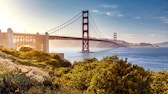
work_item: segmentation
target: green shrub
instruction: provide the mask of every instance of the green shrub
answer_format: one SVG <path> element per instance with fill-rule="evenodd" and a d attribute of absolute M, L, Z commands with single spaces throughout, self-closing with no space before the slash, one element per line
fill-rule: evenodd
<path fill-rule="evenodd" d="M 33 48 L 24 46 L 23 46 L 19 48 L 19 51 L 26 52 L 28 52 L 33 50 Z"/>
<path fill-rule="evenodd" d="M 56 68 L 63 67 L 67 67 L 71 66 L 71 63 L 69 61 L 61 59 L 59 55 L 54 53 L 48 53 L 41 51 L 35 50 L 29 47 L 22 47 L 18 50 L 20 51 L 17 51 L 13 49 L 8 49 L 1 46 L 0 48 L 0 52 L 1 51 L 6 54 L 2 55 L 6 58 L 8 58 L 13 59 L 11 60 L 15 63 L 19 63 L 25 65 L 34 66 L 42 68 L 50 66 L 51 67 Z"/>
<path fill-rule="evenodd" d="M 152 72 L 144 69 L 144 68 L 137 65 L 134 65 L 123 60 L 118 58 L 116 55 L 110 56 L 105 57 L 99 61 L 95 58 L 87 58 L 80 61 L 75 61 L 73 65 L 68 61 L 61 59 L 58 54 L 52 53 L 51 54 L 40 51 L 34 50 L 30 48 L 23 47 L 18 51 L 12 49 L 8 49 L 0 46 L 0 50 L 2 54 L 0 56 L 12 59 L 13 62 L 31 66 L 35 66 L 37 67 L 44 68 L 44 70 L 49 71 L 50 75 L 52 79 L 47 80 L 42 83 L 38 83 L 28 77 L 24 73 L 12 72 L 14 73 L 8 72 L 0 65 L 0 94 L 21 94 L 25 93 L 32 94 L 38 94 L 36 93 L 43 94 L 168 94 L 168 72 L 164 71 Z"/>
<path fill-rule="evenodd" d="M 151 74 L 150 72 L 143 70 L 145 69 L 136 65 L 132 65 L 131 63 L 126 63 L 124 60 L 120 59 L 116 56 L 108 56 L 99 61 L 93 58 L 87 59 L 82 60 L 84 61 L 75 62 L 75 63 L 70 71 L 67 72 L 69 73 L 64 74 L 63 79 L 67 81 L 70 84 L 66 84 L 69 86 L 65 89 L 70 90 L 77 90 L 80 92 L 91 94 L 133 94 L 131 93 L 140 94 L 147 94 L 151 93 L 150 90 Z"/>
<path fill-rule="evenodd" d="M 101 62 L 99 66 L 94 70 L 95 72 L 95 73 L 92 78 L 90 83 L 90 87 L 88 88 L 87 92 L 97 94 L 149 94 L 150 92 L 150 80 L 151 82 L 150 74 L 149 72 L 144 70 L 143 68 L 136 65 L 128 64 L 123 61 L 124 60 L 108 59 L 108 63 L 105 59 L 106 62 L 102 61 Z"/>
<path fill-rule="evenodd" d="M 163 70 L 164 71 L 159 71 L 155 73 L 154 72 L 152 76 L 151 76 L 153 80 L 151 84 L 151 89 L 153 93 L 154 94 L 168 94 L 168 72 Z"/>
<path fill-rule="evenodd" d="M 21 94 L 30 89 L 30 87 L 34 85 L 34 81 L 32 80 L 23 73 L 8 73 L 2 76 L 2 80 L 0 82 L 0 94 L 7 94 L 16 93 Z"/>

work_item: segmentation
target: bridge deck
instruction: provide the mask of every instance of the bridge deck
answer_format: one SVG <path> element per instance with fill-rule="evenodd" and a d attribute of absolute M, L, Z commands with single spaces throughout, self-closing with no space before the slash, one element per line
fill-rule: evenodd
<path fill-rule="evenodd" d="M 49 38 L 49 40 L 54 40 L 58 39 L 65 40 L 83 40 L 83 38 L 77 37 L 61 36 L 50 35 Z M 124 46 L 120 44 L 115 41 L 111 40 L 103 39 L 89 38 L 89 41 L 98 41 L 103 42 L 112 43 L 120 46 Z"/>

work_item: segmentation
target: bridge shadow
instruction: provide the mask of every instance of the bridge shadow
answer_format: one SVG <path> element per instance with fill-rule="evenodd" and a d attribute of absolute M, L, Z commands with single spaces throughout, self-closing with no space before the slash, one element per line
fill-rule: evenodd
<path fill-rule="evenodd" d="M 92 50 L 89 52 L 88 53 L 78 52 L 78 55 L 74 56 L 76 57 L 73 56 L 69 58 L 78 58 L 77 61 L 79 60 L 79 61 L 84 59 L 87 58 L 97 58 L 98 60 L 102 59 L 99 57 L 102 57 L 107 56 L 107 55 L 109 52 L 110 51 L 114 49 L 115 48 L 97 48 L 96 50 Z"/>

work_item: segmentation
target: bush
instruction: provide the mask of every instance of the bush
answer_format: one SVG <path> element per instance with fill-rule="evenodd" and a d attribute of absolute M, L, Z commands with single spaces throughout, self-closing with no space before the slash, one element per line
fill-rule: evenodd
<path fill-rule="evenodd" d="M 111 94 L 148 94 L 150 93 L 149 88 L 150 90 L 150 80 L 151 82 L 150 74 L 149 72 L 144 70 L 143 68 L 136 65 L 128 64 L 123 61 L 124 60 L 107 59 L 110 61 L 106 62 L 102 61 L 99 66 L 95 69 L 95 73 L 92 78 L 90 83 L 90 87 L 89 87 L 87 92 L 96 94 L 100 94 L 104 93 Z"/>
<path fill-rule="evenodd" d="M 116 56 L 112 56 L 110 57 L 106 57 L 99 61 L 95 59 L 91 58 L 92 59 L 83 59 L 85 60 L 79 62 L 75 62 L 72 69 L 65 74 L 63 79 L 68 81 L 69 85 L 67 89 L 73 90 L 77 90 L 80 92 L 91 94 L 133 94 L 131 93 L 140 94 L 147 94 L 151 93 L 150 90 L 151 74 L 149 71 L 145 71 L 144 68 L 140 67 L 136 65 L 132 65 L 131 63 L 126 63 L 124 60 L 120 59 Z"/>
<path fill-rule="evenodd" d="M 64 60 L 59 57 L 59 55 L 53 53 L 49 54 L 41 51 L 33 50 L 30 48 L 21 48 L 19 52 L 12 49 L 7 49 L 0 46 L 0 51 L 3 52 L 2 56 L 6 58 L 11 58 L 15 62 L 17 62 L 21 64 L 37 66 L 37 67 L 44 68 L 49 72 L 52 79 L 48 79 L 42 83 L 38 83 L 32 80 L 28 77 L 26 77 L 24 73 L 20 73 L 14 72 L 15 73 L 8 72 L 0 65 L 0 94 L 13 94 L 18 93 L 16 94 L 28 93 L 32 94 L 36 93 L 49 94 L 58 94 L 56 93 L 63 94 L 168 94 L 168 71 L 160 71 L 156 72 L 146 71 L 144 68 L 137 65 L 134 65 L 123 60 L 118 58 L 116 55 L 112 56 L 108 56 L 99 61 L 95 58 L 87 58 L 81 61 L 75 61 L 72 66 L 69 61 Z M 4 55 L 5 52 L 8 55 Z"/>
<path fill-rule="evenodd" d="M 30 90 L 30 87 L 34 85 L 34 81 L 32 80 L 23 73 L 9 73 L 7 74 L 6 74 L 2 76 L 2 80 L 0 82 L 0 94 L 6 94 L 17 93 L 21 94 L 28 90 L 29 88 Z"/>
<path fill-rule="evenodd" d="M 61 59 L 59 55 L 58 54 L 50 53 L 52 54 L 41 51 L 35 50 L 29 47 L 22 47 L 18 50 L 20 51 L 17 51 L 13 49 L 8 49 L 0 46 L 0 51 L 4 52 L 5 53 L 4 57 L 7 58 L 13 59 L 11 60 L 15 63 L 19 63 L 21 64 L 34 66 L 42 68 L 50 66 L 51 67 L 56 68 L 63 67 L 67 67 L 71 66 L 71 63 L 69 61 Z"/>
<path fill-rule="evenodd" d="M 151 84 L 151 88 L 153 93 L 156 94 L 168 94 L 168 72 L 163 70 L 164 71 L 159 71 L 155 73 L 151 76 L 153 80 L 153 82 Z"/>
<path fill-rule="evenodd" d="M 22 46 L 23 47 L 19 48 L 19 51 L 26 52 L 32 51 L 34 49 L 30 47 Z"/>

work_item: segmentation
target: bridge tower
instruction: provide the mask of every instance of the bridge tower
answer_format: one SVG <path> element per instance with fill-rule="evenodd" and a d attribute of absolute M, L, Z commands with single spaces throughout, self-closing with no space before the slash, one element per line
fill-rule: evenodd
<path fill-rule="evenodd" d="M 115 42 L 116 40 L 117 42 L 117 33 L 115 32 L 113 36 Z"/>
<path fill-rule="evenodd" d="M 82 11 L 82 52 L 89 52 L 89 12 L 87 9 L 86 11 Z"/>

